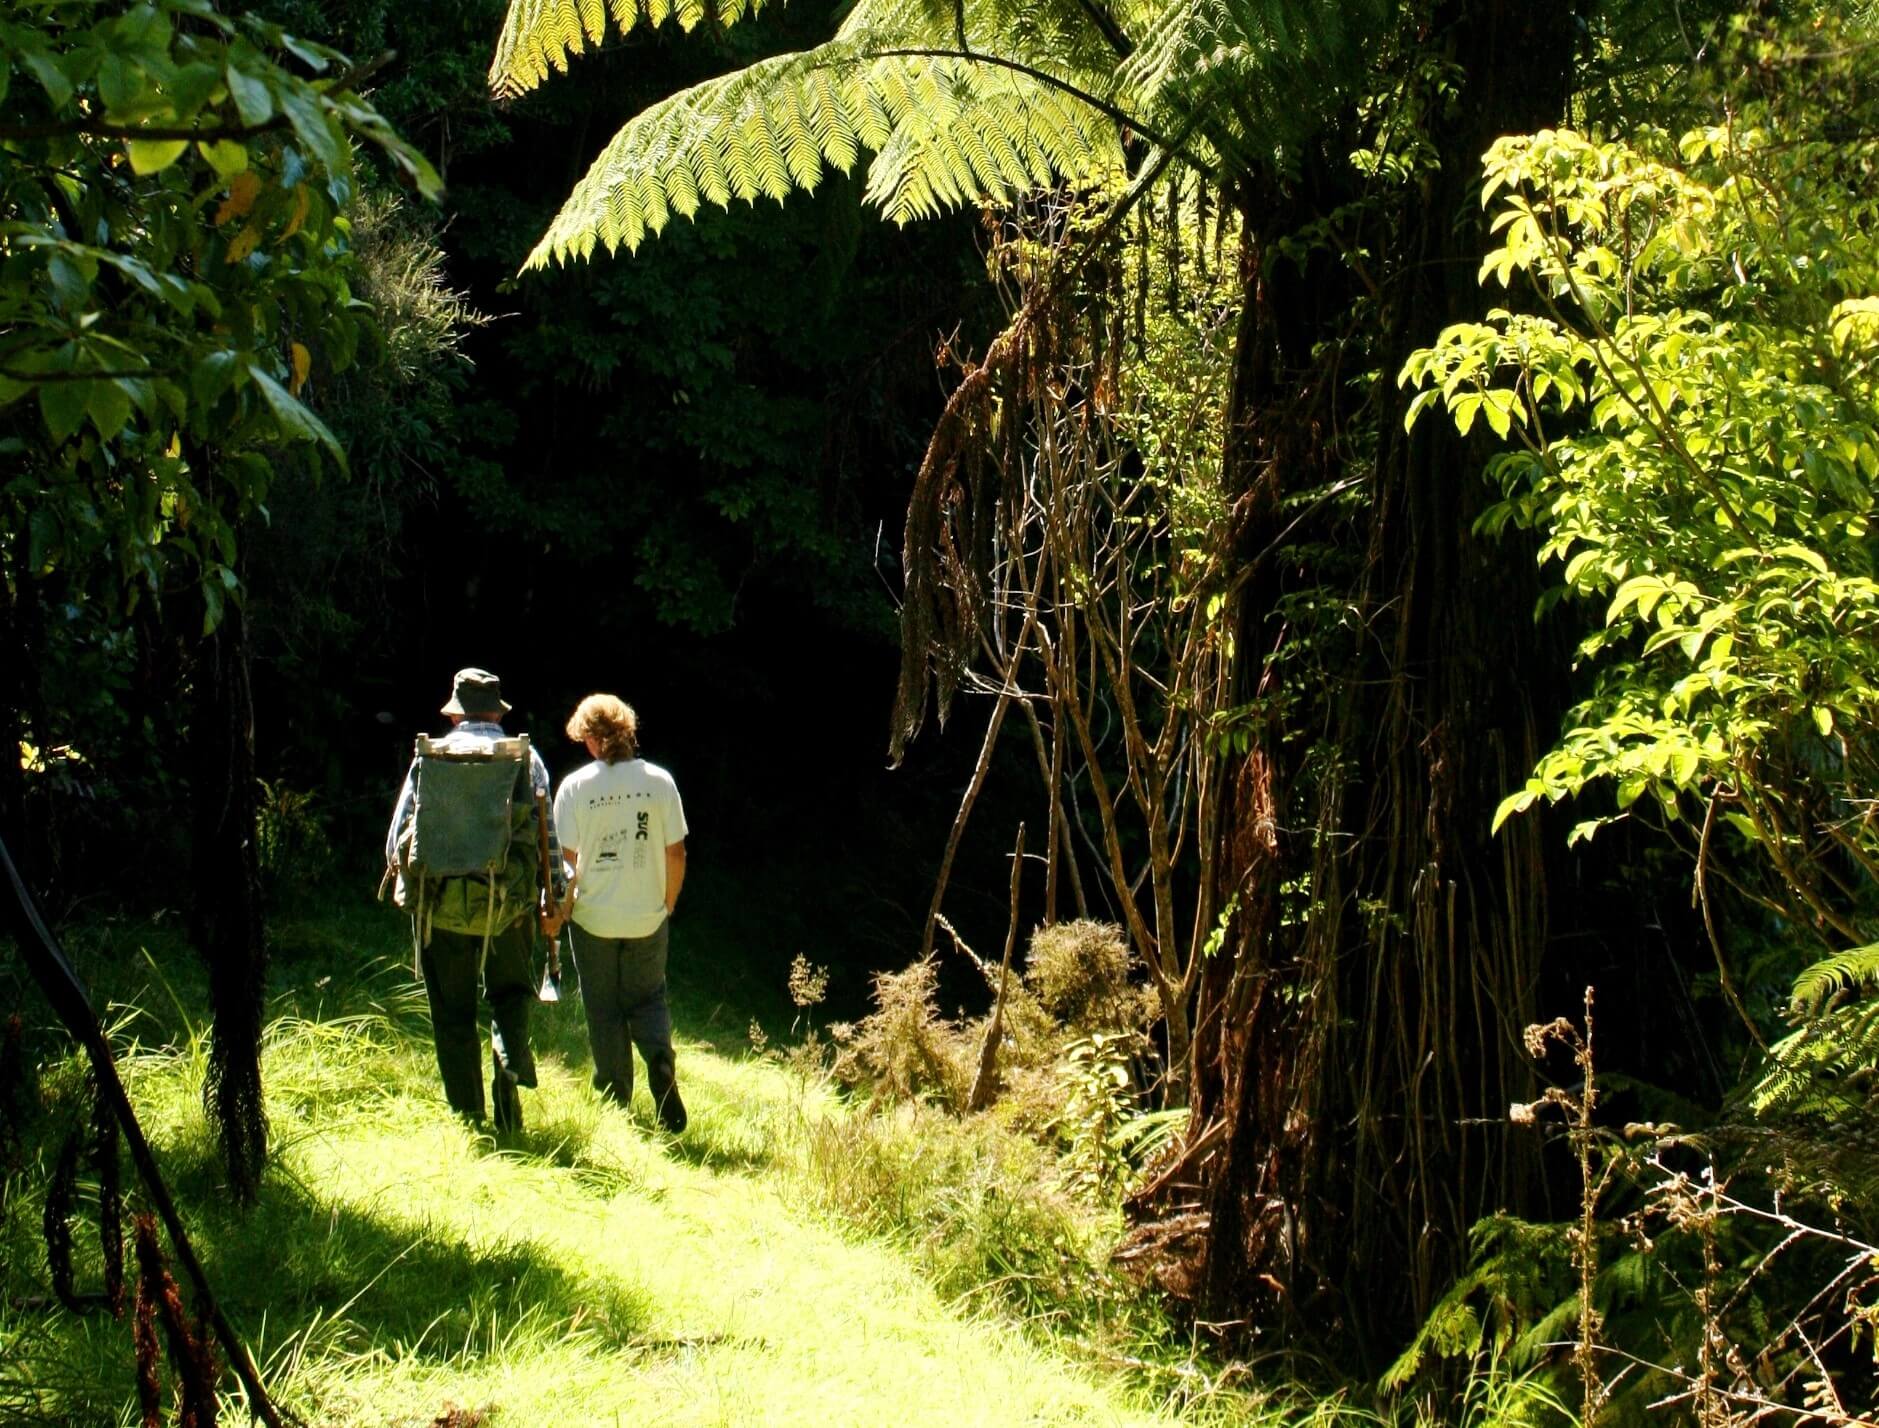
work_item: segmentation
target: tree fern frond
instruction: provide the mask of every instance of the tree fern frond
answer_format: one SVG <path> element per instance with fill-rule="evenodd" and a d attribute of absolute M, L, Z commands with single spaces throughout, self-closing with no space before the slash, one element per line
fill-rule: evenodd
<path fill-rule="evenodd" d="M 781 204 L 797 181 L 787 165 L 777 128 L 770 123 L 770 116 L 765 107 L 757 107 L 746 120 L 744 127 L 755 163 L 756 176 L 764 194 Z M 820 158 L 817 154 L 813 172 L 818 178 L 821 170 Z M 805 189 L 813 187 L 813 182 L 802 185 Z"/>
<path fill-rule="evenodd" d="M 1770 1049 L 1769 1062 L 1748 1098 L 1753 1110 L 1762 1117 L 1791 1116 L 1839 1118 L 1852 1109 L 1871 1104 L 1879 1074 L 1879 999 L 1827 1009 Z"/>
<path fill-rule="evenodd" d="M 1813 964 L 1800 973 L 1792 986 L 1790 1007 L 1793 1014 L 1799 1016 L 1817 1015 L 1829 1000 L 1842 993 L 1856 993 L 1879 989 L 1879 943 L 1873 943 L 1836 954 Z"/>
<path fill-rule="evenodd" d="M 1199 134 L 1216 150 L 1252 162 L 1314 132 L 1365 75 L 1372 40 L 1391 9 L 1385 0 L 1174 0 L 1160 8 L 1120 73 L 1125 87 L 1164 125 Z"/>
<path fill-rule="evenodd" d="M 819 181 L 823 169 L 825 145 L 817 124 L 815 104 L 807 93 L 808 85 L 806 81 L 803 85 L 783 86 L 777 97 L 777 104 L 786 122 L 779 136 L 784 161 L 793 184 L 805 190 L 812 190 Z"/>
<path fill-rule="evenodd" d="M 530 268 L 592 252 L 596 243 L 630 250 L 667 223 L 673 211 L 689 217 L 704 201 L 727 207 L 732 199 L 783 198 L 792 190 L 814 190 L 829 165 L 848 172 L 864 151 L 872 151 L 866 197 L 899 223 L 990 197 L 1003 198 L 1059 178 L 1082 180 L 1120 161 L 1120 140 L 1113 122 L 1026 73 L 958 59 L 871 55 L 861 44 L 839 38 L 816 50 L 760 61 L 745 70 L 703 83 L 648 109 L 625 126 L 594 162 L 527 261 Z"/>
<path fill-rule="evenodd" d="M 892 135 L 870 165 L 866 199 L 899 224 L 982 199 L 1005 200 L 1056 177 L 1080 182 L 1121 163 L 1120 139 L 1114 128 L 1052 89 L 1022 74 L 954 61 L 936 61 L 934 82 L 916 87 L 913 105 L 899 116 Z M 1001 162 L 1000 151 L 1029 153 L 1030 162 Z"/>
<path fill-rule="evenodd" d="M 672 210 L 688 220 L 695 217 L 704 198 L 699 188 L 693 168 L 688 163 L 680 162 L 666 166 L 664 190 Z"/>
<path fill-rule="evenodd" d="M 548 78 L 551 70 L 566 72 L 569 60 L 603 41 L 609 16 L 617 33 L 624 34 L 640 23 L 655 28 L 674 12 L 682 29 L 691 30 L 707 13 L 703 0 L 680 0 L 676 6 L 665 0 L 592 0 L 510 0 L 488 78 L 489 88 L 497 97 L 514 97 L 538 86 Z M 709 13 L 726 26 L 758 13 L 765 0 L 716 0 Z"/>
<path fill-rule="evenodd" d="M 862 141 L 856 117 L 851 115 L 842 89 L 836 78 L 827 69 L 817 69 L 805 77 L 805 91 L 815 140 L 832 165 L 844 173 L 850 172 L 861 151 Z"/>

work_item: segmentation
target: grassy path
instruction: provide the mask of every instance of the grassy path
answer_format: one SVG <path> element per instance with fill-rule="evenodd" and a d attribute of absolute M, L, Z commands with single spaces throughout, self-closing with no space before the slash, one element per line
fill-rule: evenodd
<path fill-rule="evenodd" d="M 528 1129 L 502 1146 L 459 1125 L 443 1108 L 418 997 L 406 974 L 388 970 L 343 995 L 301 965 L 270 1029 L 265 1068 L 277 1153 L 259 1206 L 243 1216 L 227 1205 L 197 1099 L 202 1043 L 158 1032 L 151 1012 L 127 1022 L 131 1090 L 192 1219 L 211 1278 L 286 1402 L 316 1424 L 744 1424 L 815 1425 L 1127 1424 L 1165 1422 L 1127 1381 L 1049 1351 L 998 1316 L 941 1299 L 903 1248 L 839 1224 L 806 1187 L 799 1154 L 806 1119 L 836 1113 L 773 1063 L 681 1036 L 679 1046 L 692 1127 L 676 1142 L 657 1129 L 643 1092 L 630 1112 L 602 1105 L 591 1090 L 578 1000 L 540 1009 L 536 1037 L 543 1087 L 525 1100 Z M 0 1323 L 0 1409 L 31 1404 L 53 1422 L 125 1422 L 132 1405 L 127 1327 L 107 1321 L 8 1315 Z M 8 1187 L 6 1277 L 19 1289 L 38 1215 L 25 1178 Z M 48 1079 L 53 1110 L 76 1092 L 76 1073 Z"/>
<path fill-rule="evenodd" d="M 357 1218 L 420 1249 L 414 1261 L 387 1263 L 377 1284 L 347 1313 L 365 1328 L 369 1302 L 385 1302 L 406 1336 L 344 1372 L 323 1396 L 339 1421 L 378 1422 L 394 1402 L 427 1419 L 445 1400 L 489 1411 L 489 1423 L 940 1424 L 1118 1423 L 1148 1421 L 1069 1365 L 1043 1354 L 1006 1328 L 945 1306 L 893 1246 L 851 1240 L 790 1194 L 781 1174 L 763 1160 L 764 1119 L 798 1114 L 790 1086 L 777 1069 L 734 1064 L 694 1045 L 681 1047 L 695 1126 L 679 1144 L 654 1131 L 643 1100 L 632 1115 L 598 1106 L 576 1067 L 552 1052 L 520 1148 L 495 1153 L 403 1090 L 352 1123 L 310 1128 L 287 1161 L 312 1192 L 309 1219 Z M 447 1274 L 464 1306 L 446 1307 L 435 1283 L 439 1254 L 460 1256 L 478 1269 Z M 422 1314 L 398 1309 L 417 1301 L 438 1315 L 412 1335 Z"/>

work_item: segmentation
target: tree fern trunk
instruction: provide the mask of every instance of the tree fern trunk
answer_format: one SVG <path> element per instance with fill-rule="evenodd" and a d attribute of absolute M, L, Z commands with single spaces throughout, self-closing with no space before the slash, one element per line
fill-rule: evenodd
<path fill-rule="evenodd" d="M 1432 422 L 1403 438 L 1401 399 L 1392 386 L 1380 409 L 1361 570 L 1347 596 L 1361 627 L 1350 677 L 1323 710 L 1340 765 L 1302 779 L 1299 733 L 1267 720 L 1236 777 L 1219 849 L 1221 899 L 1239 894 L 1231 960 L 1207 971 L 1196 1016 L 1194 1143 L 1207 1149 L 1188 1167 L 1209 1226 L 1197 1297 L 1211 1319 L 1283 1320 L 1350 1336 L 1374 1362 L 1465 1261 L 1467 1226 L 1488 1210 L 1525 1203 L 1535 1167 L 1499 1121 L 1528 1084 L 1519 1031 L 1530 1018 L 1548 921 L 1546 858 L 1532 828 L 1489 839 L 1492 811 L 1555 727 L 1559 704 L 1546 693 L 1556 662 L 1532 633 L 1532 561 L 1473 539 L 1470 522 L 1489 494 L 1480 476 L 1485 453 Z M 1336 144 L 1320 167 L 1307 162 L 1286 203 L 1249 201 L 1245 301 L 1228 426 L 1228 475 L 1241 493 L 1241 550 L 1256 560 L 1239 608 L 1240 703 L 1260 696 L 1284 583 L 1269 545 L 1281 532 L 1280 499 L 1328 478 L 1350 379 L 1324 365 L 1348 316 L 1331 274 L 1270 275 L 1259 247 L 1338 203 Z M 1486 234 L 1476 198 L 1481 153 L 1496 135 L 1556 123 L 1567 99 L 1574 20 L 1568 8 L 1467 0 L 1440 10 L 1430 38 L 1456 60 L 1463 90 L 1433 127 L 1441 168 L 1375 236 L 1384 335 L 1378 369 L 1387 384 L 1408 351 L 1481 306 L 1475 275 Z M 1279 886 L 1310 875 L 1309 915 L 1284 926 Z"/>

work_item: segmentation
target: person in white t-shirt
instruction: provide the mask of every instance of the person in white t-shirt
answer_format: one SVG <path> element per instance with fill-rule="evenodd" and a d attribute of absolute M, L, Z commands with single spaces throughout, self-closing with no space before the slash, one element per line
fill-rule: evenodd
<path fill-rule="evenodd" d="M 554 799 L 555 824 L 563 851 L 577 871 L 570 931 L 595 1066 L 594 1085 L 603 1095 L 625 1106 L 633 1088 L 632 1046 L 637 1046 L 646 1064 L 649 1089 L 661 1124 L 674 1135 L 683 1131 L 688 1117 L 677 1089 L 666 983 L 669 920 L 685 879 L 687 826 L 675 782 L 667 771 L 638 757 L 637 718 L 632 708 L 611 694 L 593 694 L 582 700 L 567 723 L 567 734 L 595 760 L 565 777 Z"/>

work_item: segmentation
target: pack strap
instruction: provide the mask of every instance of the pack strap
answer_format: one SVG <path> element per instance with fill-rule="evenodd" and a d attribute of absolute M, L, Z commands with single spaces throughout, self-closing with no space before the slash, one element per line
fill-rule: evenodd
<path fill-rule="evenodd" d="M 496 878 L 493 868 L 489 880 L 488 911 L 485 921 L 485 931 L 478 966 L 478 981 L 480 986 L 483 977 L 494 932 L 496 905 Z"/>

